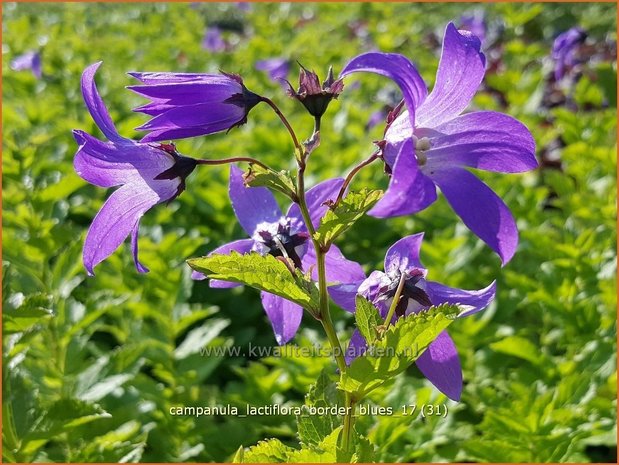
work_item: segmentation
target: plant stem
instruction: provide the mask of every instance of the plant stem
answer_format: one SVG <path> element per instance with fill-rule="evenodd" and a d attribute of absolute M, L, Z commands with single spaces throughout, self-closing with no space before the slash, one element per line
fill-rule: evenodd
<path fill-rule="evenodd" d="M 349 452 L 354 420 L 354 415 L 355 403 L 348 391 L 345 396 L 345 405 L 346 411 L 343 422 L 342 439 L 342 448 L 345 452 Z"/>
<path fill-rule="evenodd" d="M 367 159 L 363 161 L 353 168 L 346 178 L 342 186 L 334 203 L 332 208 L 334 208 L 339 204 L 343 197 L 347 188 L 351 182 L 354 177 L 361 169 L 370 164 L 374 161 L 380 158 L 380 151 L 376 151 Z"/>
<path fill-rule="evenodd" d="M 200 159 L 196 160 L 198 165 L 219 165 L 231 163 L 242 162 L 246 162 L 258 165 L 265 169 L 270 170 L 270 169 L 267 165 L 263 163 L 258 160 L 251 157 L 230 157 L 232 158 L 218 159 L 213 160 L 205 159 Z"/>
<path fill-rule="evenodd" d="M 284 125 L 287 129 L 292 139 L 294 145 L 297 150 L 302 150 L 302 146 L 299 142 L 295 132 L 290 124 L 277 105 L 270 99 L 266 97 L 261 97 L 261 101 L 265 103 L 270 106 L 280 119 Z"/>
<path fill-rule="evenodd" d="M 384 321 L 385 327 L 388 327 L 392 319 L 400 299 L 401 294 L 406 280 L 406 273 L 402 273 L 400 279 L 397 289 L 387 315 Z"/>

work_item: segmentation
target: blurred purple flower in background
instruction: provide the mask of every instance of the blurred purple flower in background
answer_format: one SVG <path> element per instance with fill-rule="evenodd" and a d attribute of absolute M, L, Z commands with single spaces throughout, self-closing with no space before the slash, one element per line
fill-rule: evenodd
<path fill-rule="evenodd" d="M 94 275 L 93 268 L 109 256 L 131 235 L 131 244 L 135 266 L 140 273 L 149 271 L 138 260 L 138 236 L 139 222 L 144 213 L 156 204 L 171 200 L 181 193 L 185 185 L 185 179 L 196 167 L 196 160 L 178 154 L 173 145 L 139 143 L 119 135 L 98 92 L 94 78 L 101 61 L 85 68 L 81 81 L 81 89 L 85 103 L 94 121 L 110 142 L 103 142 L 81 130 L 73 130 L 74 137 L 80 146 L 74 158 L 74 168 L 78 175 L 91 184 L 106 188 L 120 186 L 105 202 L 94 219 L 87 233 L 83 250 L 83 262 L 89 275 Z"/>
<path fill-rule="evenodd" d="M 470 32 L 476 36 L 480 40 L 482 44 L 485 44 L 487 27 L 483 10 L 479 10 L 474 12 L 462 15 L 459 22 L 461 30 L 465 30 Z"/>
<path fill-rule="evenodd" d="M 385 255 L 384 272 L 376 271 L 372 272 L 369 277 L 361 282 L 333 287 L 330 291 L 331 296 L 337 304 L 348 311 L 355 312 L 355 296 L 361 295 L 374 304 L 378 309 L 383 318 L 386 318 L 401 279 L 405 280 L 395 312 L 392 323 L 402 316 L 427 310 L 431 305 L 458 304 L 462 310 L 458 317 L 469 316 L 486 308 L 495 297 L 496 289 L 495 281 L 483 289 L 475 291 L 452 288 L 436 282 L 426 280 L 427 271 L 419 259 L 420 248 L 424 234 L 420 233 L 403 238 L 391 246 Z M 459 400 L 462 392 L 462 371 L 455 344 L 447 332 L 443 331 L 430 345 L 416 361 L 417 366 L 427 379 L 452 400 Z M 346 355 L 348 365 L 365 351 L 367 343 L 357 329 L 351 339 Z"/>
<path fill-rule="evenodd" d="M 567 70 L 578 63 L 577 56 L 577 49 L 585 40 L 587 36 L 586 32 L 581 27 L 575 27 L 564 32 L 557 36 L 553 43 L 552 51 L 551 55 L 555 63 L 554 72 L 554 76 L 557 81 L 563 78 Z"/>
<path fill-rule="evenodd" d="M 273 81 L 285 87 L 291 65 L 290 61 L 284 58 L 272 58 L 270 59 L 256 61 L 255 68 L 268 74 L 269 78 Z"/>
<path fill-rule="evenodd" d="M 246 88 L 240 76 L 231 74 L 169 73 L 130 72 L 130 75 L 141 81 L 143 85 L 128 86 L 127 88 L 140 95 L 150 99 L 150 103 L 138 107 L 133 110 L 153 116 L 153 118 L 136 129 L 150 132 L 141 141 L 146 142 L 192 137 L 217 133 L 244 124 L 250 110 L 261 101 L 261 97 Z"/>
<path fill-rule="evenodd" d="M 242 170 L 235 166 L 231 166 L 229 192 L 234 211 L 242 227 L 251 238 L 238 240 L 224 245 L 214 250 L 209 254 L 229 254 L 232 250 L 242 254 L 254 251 L 263 255 L 270 254 L 276 257 L 286 256 L 294 262 L 296 267 L 306 272 L 311 271 L 313 279 L 317 280 L 316 256 L 307 228 L 297 204 L 292 204 L 284 216 L 270 190 L 263 187 L 245 187 Z M 293 338 L 301 322 L 303 311 L 302 307 L 283 298 L 263 291 L 261 297 L 263 306 L 272 325 L 278 344 L 283 345 Z M 326 256 L 326 274 L 328 283 L 346 283 L 355 282 L 366 277 L 359 263 L 347 260 L 336 246 L 332 246 Z M 306 197 L 312 223 L 317 228 L 327 209 L 323 202 L 336 197 L 343 183 L 343 179 L 338 178 L 322 182 L 308 191 Z M 240 286 L 240 284 L 221 280 L 211 280 L 209 286 L 216 288 L 230 288 Z M 205 279 L 204 275 L 195 271 L 191 274 L 194 279 Z"/>
<path fill-rule="evenodd" d="M 426 208 L 437 199 L 436 186 L 440 188 L 444 196 L 469 229 L 490 246 L 500 257 L 503 264 L 507 263 L 514 255 L 518 242 L 518 233 L 515 222 L 507 206 L 490 188 L 465 168 L 472 168 L 509 173 L 528 171 L 537 167 L 534 139 L 524 125 L 510 116 L 498 112 L 482 111 L 460 115 L 470 103 L 484 76 L 485 56 L 480 52 L 480 40 L 467 31 L 458 31 L 451 22 L 446 28 L 442 53 L 433 90 L 428 96 L 426 84 L 413 64 L 402 55 L 371 52 L 354 57 L 345 67 L 340 76 L 358 72 L 371 72 L 388 77 L 396 82 L 402 90 L 407 109 L 387 128 L 382 146 L 383 159 L 392 171 L 389 187 L 384 196 L 369 213 L 377 217 L 391 217 L 416 213 Z"/>
<path fill-rule="evenodd" d="M 202 43 L 203 48 L 212 52 L 223 52 L 226 48 L 226 43 L 222 36 L 221 31 L 218 27 L 212 26 L 211 27 L 207 27 Z"/>
<path fill-rule="evenodd" d="M 39 52 L 34 51 L 30 51 L 18 56 L 12 60 L 10 64 L 10 68 L 16 71 L 30 70 L 37 79 L 40 79 L 42 76 L 42 69 L 41 56 Z"/>

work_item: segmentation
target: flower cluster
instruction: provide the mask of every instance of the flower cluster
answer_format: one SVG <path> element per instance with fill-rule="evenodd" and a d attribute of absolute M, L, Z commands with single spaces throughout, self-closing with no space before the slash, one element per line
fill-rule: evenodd
<path fill-rule="evenodd" d="M 274 257 L 285 264 L 295 280 L 304 279 L 320 292 L 320 310 L 309 312 L 322 323 L 332 344 L 338 345 L 328 311 L 328 295 L 341 307 L 354 313 L 359 295 L 373 304 L 387 325 L 444 303 L 458 305 L 462 317 L 484 310 L 496 295 L 495 282 L 478 291 L 456 289 L 426 279 L 428 272 L 419 259 L 423 232 L 400 239 L 388 249 L 383 270 L 366 275 L 361 265 L 346 258 L 334 244 L 318 235 L 324 218 L 346 198 L 351 178 L 368 162 L 364 162 L 347 177 L 326 180 L 305 191 L 304 174 L 310 143 L 301 143 L 280 109 L 269 99 L 248 90 L 240 76 L 225 73 L 215 74 L 151 72 L 128 73 L 141 83 L 127 88 L 150 101 L 134 109 L 152 118 L 137 129 L 148 133 L 138 142 L 119 135 L 96 88 L 94 77 L 100 62 L 86 68 L 82 78 L 82 95 L 93 119 L 108 141 L 104 142 L 80 130 L 73 131 L 79 147 L 74 159 L 75 170 L 84 180 L 101 187 L 117 187 L 96 216 L 86 236 L 83 258 L 87 272 L 92 275 L 94 267 L 114 252 L 130 234 L 135 267 L 142 273 L 148 270 L 138 260 L 138 231 L 141 215 L 157 204 L 174 200 L 185 188 L 186 179 L 198 166 L 242 162 L 260 167 L 270 182 L 252 185 L 255 176 L 245 176 L 237 165 L 230 166 L 229 193 L 231 204 L 246 237 L 223 245 L 210 252 L 210 257 L 235 253 Z M 437 200 L 437 187 L 467 227 L 497 253 L 504 266 L 513 256 L 519 243 L 516 223 L 506 204 L 469 170 L 516 173 L 536 168 L 535 143 L 526 126 L 508 115 L 490 111 L 466 112 L 485 74 L 485 59 L 478 36 L 449 24 L 446 28 L 435 83 L 431 93 L 414 64 L 403 55 L 375 52 L 359 55 L 346 64 L 336 80 L 331 68 L 322 84 L 316 74 L 302 67 L 297 91 L 288 83 L 287 94 L 300 102 L 316 122 L 317 128 L 331 101 L 343 94 L 345 77 L 358 72 L 371 72 L 391 79 L 400 88 L 403 102 L 387 115 L 383 139 L 369 161 L 380 159 L 385 165 L 390 187 L 368 213 L 378 219 L 413 214 L 425 209 Z M 288 185 L 279 172 L 248 156 L 217 160 L 194 159 L 181 155 L 168 140 L 204 136 L 231 129 L 246 123 L 249 112 L 260 102 L 266 102 L 278 115 L 294 142 L 298 171 Z M 452 399 L 459 400 L 462 389 L 462 373 L 454 341 L 443 330 L 415 362 L 421 371 L 436 387 Z M 262 289 L 261 300 L 279 345 L 291 341 L 300 326 L 304 309 L 298 302 Z M 256 66 L 279 83 L 287 79 L 290 61 L 281 58 L 262 61 Z M 342 372 L 370 343 L 356 330 L 349 344 L 348 357 L 338 365 Z M 209 279 L 211 288 L 229 288 L 243 284 L 242 276 L 229 279 Z M 294 201 L 284 214 L 269 188 L 274 187 Z M 205 39 L 207 49 L 220 49 L 213 33 Z M 205 280 L 208 276 L 194 270 L 193 279 Z M 569 52 L 557 51 L 563 61 L 569 61 Z"/>

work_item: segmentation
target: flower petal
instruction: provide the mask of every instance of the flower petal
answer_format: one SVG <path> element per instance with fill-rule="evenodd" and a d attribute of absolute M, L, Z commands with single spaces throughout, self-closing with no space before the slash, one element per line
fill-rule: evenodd
<path fill-rule="evenodd" d="M 180 105 L 165 111 L 142 125 L 135 129 L 141 131 L 183 130 L 195 128 L 201 128 L 204 135 L 226 130 L 242 120 L 245 116 L 245 109 L 234 104 L 222 103 L 201 103 L 190 105 Z"/>
<path fill-rule="evenodd" d="M 94 275 L 93 268 L 113 253 L 132 232 L 137 229 L 140 218 L 150 208 L 160 202 L 171 198 L 176 192 L 178 185 L 178 181 L 159 181 L 156 190 L 144 183 L 135 183 L 125 185 L 118 189 L 109 197 L 95 217 L 86 235 L 83 252 L 83 259 L 85 267 L 89 275 Z M 137 247 L 134 247 L 134 256 L 137 260 Z"/>
<path fill-rule="evenodd" d="M 385 218 L 410 214 L 418 212 L 424 209 L 434 202 L 437 198 L 436 189 L 433 182 L 419 170 L 417 161 L 414 156 L 412 139 L 408 139 L 400 144 L 400 149 L 394 164 L 388 189 L 384 195 L 367 214 L 376 217 Z"/>
<path fill-rule="evenodd" d="M 265 222 L 273 223 L 278 221 L 282 216 L 281 211 L 272 193 L 266 187 L 246 187 L 243 178 L 243 171 L 235 165 L 231 165 L 230 174 L 229 194 L 233 208 L 240 224 L 248 235 L 252 236 L 258 224 Z"/>
<path fill-rule="evenodd" d="M 347 311 L 354 313 L 356 309 L 356 298 L 357 292 L 363 280 L 345 284 L 340 284 L 328 287 L 328 291 L 331 298 L 338 306 Z"/>
<path fill-rule="evenodd" d="M 310 217 L 315 228 L 318 228 L 321 220 L 328 208 L 324 203 L 328 200 L 335 200 L 344 182 L 344 178 L 335 178 L 321 182 L 306 192 L 306 202 Z M 300 210 L 298 204 L 295 203 L 291 205 L 286 214 L 287 218 L 295 218 L 303 224 L 305 224 Z"/>
<path fill-rule="evenodd" d="M 481 44 L 480 40 L 470 32 L 457 30 L 453 23 L 449 23 L 446 28 L 443 43 L 442 53 L 437 72 L 434 88 L 426 100 L 419 106 L 416 117 L 416 126 L 432 128 L 459 115 L 469 104 L 483 79 L 485 71 L 485 56 L 480 50 Z"/>
<path fill-rule="evenodd" d="M 459 401 L 461 396 L 463 384 L 461 367 L 457 351 L 453 341 L 446 331 L 442 331 L 439 335 L 422 354 L 416 361 L 417 366 L 426 378 L 437 388 L 452 400 Z"/>
<path fill-rule="evenodd" d="M 437 282 L 426 281 L 426 291 L 433 305 L 439 305 L 444 303 L 451 304 L 457 304 L 463 308 L 463 312 L 457 316 L 461 317 L 469 316 L 484 309 L 494 300 L 496 292 L 496 281 L 494 281 L 488 286 L 480 290 L 471 291 L 462 289 L 452 288 Z"/>
<path fill-rule="evenodd" d="M 126 86 L 127 89 L 141 96 L 152 99 L 161 100 L 179 105 L 187 105 L 213 103 L 222 103 L 233 95 L 238 93 L 242 93 L 242 86 L 230 78 L 217 76 L 211 79 L 205 80 L 193 80 L 180 83 L 162 83 L 142 85 Z"/>
<path fill-rule="evenodd" d="M 243 239 L 235 241 L 223 245 L 210 252 L 208 256 L 215 254 L 220 254 L 229 255 L 233 250 L 241 254 L 246 254 L 250 252 L 254 243 L 254 241 L 250 239 Z M 212 288 L 232 288 L 240 286 L 242 284 L 232 282 L 214 279 L 210 279 L 209 286 Z M 199 275 L 204 276 L 200 272 Z"/>
<path fill-rule="evenodd" d="M 132 253 L 135 265 L 137 270 L 141 273 L 146 273 L 150 270 L 142 264 L 138 259 L 138 243 L 139 223 L 139 219 L 131 232 L 131 243 Z"/>
<path fill-rule="evenodd" d="M 347 365 L 350 365 L 354 359 L 364 354 L 367 348 L 367 342 L 358 330 L 355 330 L 352 335 L 347 348 L 345 352 L 345 361 Z"/>
<path fill-rule="evenodd" d="M 424 172 L 438 165 L 443 165 L 447 167 L 466 166 L 484 170 L 509 173 L 523 172 L 536 168 L 538 164 L 535 155 L 535 142 L 529 130 L 521 123 L 510 116 L 498 112 L 485 111 L 469 113 L 458 117 L 435 128 L 439 132 L 444 135 L 431 138 L 431 149 L 425 152 L 428 162 L 424 168 Z"/>
<path fill-rule="evenodd" d="M 303 310 L 300 306 L 275 295 L 263 291 L 261 293 L 262 305 L 270 321 L 274 331 L 278 345 L 284 345 L 295 336 L 302 320 Z"/>
<path fill-rule="evenodd" d="M 452 207 L 468 228 L 491 247 L 499 256 L 504 266 L 513 256 L 518 244 L 518 230 L 514 219 L 509 209 L 505 204 L 488 186 L 464 169 L 439 170 L 432 176 L 432 180 L 438 185 Z"/>
<path fill-rule="evenodd" d="M 110 141 L 120 141 L 127 140 L 119 135 L 112 121 L 108 111 L 98 92 L 94 77 L 98 68 L 102 63 L 101 61 L 88 66 L 84 71 L 81 80 L 81 88 L 83 97 L 87 107 L 93 119 L 99 128 Z"/>
<path fill-rule="evenodd" d="M 349 283 L 365 280 L 365 274 L 361 266 L 356 262 L 347 259 L 335 245 L 332 245 L 325 257 L 326 277 L 328 283 Z M 311 275 L 313 280 L 318 280 L 317 264 L 314 246 L 310 245 L 302 258 L 303 270 L 307 272 L 311 269 Z"/>
<path fill-rule="evenodd" d="M 102 187 L 111 187 L 138 180 L 151 180 L 174 165 L 174 159 L 164 151 L 145 144 L 140 144 L 127 140 L 121 143 L 103 142 L 80 130 L 74 130 L 73 135 L 79 146 L 74 159 L 74 167 L 77 174 L 89 183 Z"/>
<path fill-rule="evenodd" d="M 355 72 L 369 72 L 381 75 L 389 78 L 395 82 L 401 89 L 409 114 L 412 128 L 415 124 L 415 112 L 419 105 L 423 102 L 427 95 L 427 87 L 421 76 L 412 62 L 403 55 L 378 52 L 369 52 L 358 56 L 354 58 L 345 66 L 340 75 L 342 77 Z"/>
<path fill-rule="evenodd" d="M 419 254 L 424 235 L 424 233 L 419 233 L 402 238 L 392 245 L 388 250 L 385 257 L 384 268 L 387 274 L 394 271 L 399 271 L 404 272 L 414 268 L 425 268 L 419 258 Z"/>

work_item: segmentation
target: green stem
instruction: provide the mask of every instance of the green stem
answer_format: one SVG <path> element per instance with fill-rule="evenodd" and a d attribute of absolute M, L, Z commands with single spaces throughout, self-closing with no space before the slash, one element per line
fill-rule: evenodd
<path fill-rule="evenodd" d="M 399 301 L 401 296 L 402 291 L 406 280 L 406 273 L 402 273 L 400 279 L 397 289 L 387 315 L 384 321 L 385 327 L 388 327 L 392 319 Z"/>
<path fill-rule="evenodd" d="M 376 151 L 378 152 L 373 153 L 369 158 L 363 161 L 353 168 L 346 178 L 331 209 L 333 209 L 339 204 L 343 197 L 347 188 L 352 180 L 361 169 L 370 164 L 374 161 L 380 158 L 380 152 Z"/>

